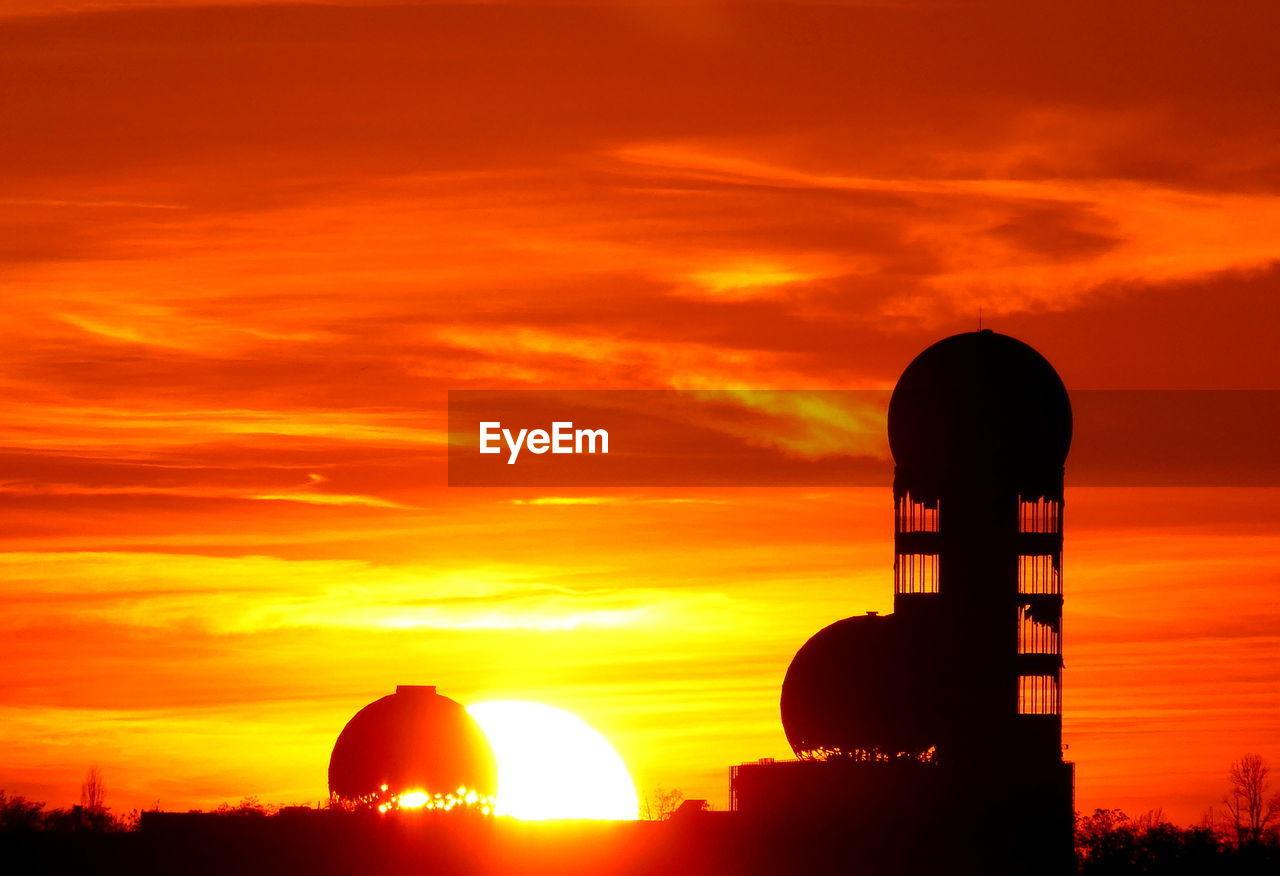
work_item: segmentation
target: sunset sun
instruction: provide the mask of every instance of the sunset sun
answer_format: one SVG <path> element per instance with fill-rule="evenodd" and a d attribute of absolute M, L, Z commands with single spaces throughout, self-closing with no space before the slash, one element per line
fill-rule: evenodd
<path fill-rule="evenodd" d="M 516 701 L 492 701 L 470 705 L 467 710 L 487 735 L 498 764 L 498 789 L 495 813 L 530 820 L 569 818 L 630 820 L 638 818 L 638 795 L 627 767 L 620 756 L 602 735 L 572 713 L 539 703 Z"/>

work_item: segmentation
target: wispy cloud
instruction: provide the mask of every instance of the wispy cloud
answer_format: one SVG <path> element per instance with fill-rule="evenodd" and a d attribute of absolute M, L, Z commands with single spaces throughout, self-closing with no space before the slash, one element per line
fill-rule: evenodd
<path fill-rule="evenodd" d="M 1169 282 L 1230 270 L 1255 270 L 1280 260 L 1280 242 L 1270 230 L 1280 223 L 1280 196 L 1265 192 L 1204 191 L 1123 179 L 984 179 L 859 177 L 787 167 L 688 145 L 653 145 L 622 148 L 615 153 L 623 161 L 704 181 L 740 186 L 904 196 L 915 204 L 908 227 L 911 238 L 943 260 L 927 283 L 959 301 L 980 293 L 995 313 L 1010 313 L 1037 305 L 1068 309 L 1075 297 L 1119 282 Z M 1070 228 L 1060 228 L 1058 246 L 1038 251 L 1029 248 L 1012 223 L 1029 208 L 1037 211 L 1037 222 L 1050 226 L 1060 218 L 1046 211 L 1055 209 L 1083 224 L 1078 233 L 1091 233 L 1099 244 L 1090 251 L 1073 250 Z"/>

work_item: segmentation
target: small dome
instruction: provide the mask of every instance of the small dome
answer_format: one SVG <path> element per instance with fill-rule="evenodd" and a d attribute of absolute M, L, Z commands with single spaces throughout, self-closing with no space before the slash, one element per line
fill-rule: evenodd
<path fill-rule="evenodd" d="M 870 614 L 837 621 L 812 636 L 795 655 L 783 681 L 780 714 L 789 743 L 801 758 L 851 757 L 860 759 L 904 756 L 921 757 L 936 743 L 936 720 L 925 712 L 937 697 L 922 688 L 932 677 L 921 664 L 922 650 L 903 640 L 896 617 Z"/>
<path fill-rule="evenodd" d="M 905 485 L 923 499 L 937 483 L 967 478 L 1000 476 L 1035 487 L 1060 481 L 1072 434 L 1071 406 L 1065 387 L 1051 364 L 1032 347 L 1009 336 L 985 330 L 950 336 L 928 347 L 907 366 L 896 386 L 889 405 L 888 427 L 890 446 L 899 471 L 918 483 Z"/>
<path fill-rule="evenodd" d="M 496 769 L 493 754 L 480 728 L 460 704 L 435 692 L 435 687 L 401 685 L 394 694 L 383 697 L 360 710 L 345 726 L 334 745 L 329 767 L 329 792 L 348 801 L 379 795 L 384 784 L 390 794 L 418 791 L 448 794 L 461 786 L 485 796 L 496 792 Z"/>

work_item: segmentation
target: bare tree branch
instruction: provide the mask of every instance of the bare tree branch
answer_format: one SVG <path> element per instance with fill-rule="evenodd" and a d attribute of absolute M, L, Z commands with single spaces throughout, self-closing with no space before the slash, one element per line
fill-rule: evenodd
<path fill-rule="evenodd" d="M 1280 819 L 1280 794 L 1271 794 L 1270 767 L 1260 754 L 1249 753 L 1232 763 L 1229 775 L 1231 786 L 1222 801 L 1226 813 L 1225 821 L 1239 843 L 1258 844 Z"/>
<path fill-rule="evenodd" d="M 87 812 L 104 812 L 106 808 L 105 803 L 106 791 L 99 768 L 93 764 L 89 769 L 80 791 L 80 805 Z"/>

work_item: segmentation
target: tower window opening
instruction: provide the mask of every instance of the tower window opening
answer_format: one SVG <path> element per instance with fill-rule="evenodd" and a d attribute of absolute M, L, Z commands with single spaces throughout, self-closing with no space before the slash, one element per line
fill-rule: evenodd
<path fill-rule="evenodd" d="M 898 554 L 894 565 L 895 594 L 903 594 L 939 593 L 939 554 Z"/>
<path fill-rule="evenodd" d="M 1051 606 L 1031 604 L 1024 604 L 1018 607 L 1018 654 L 1040 654 L 1061 655 L 1061 615 L 1060 606 Z"/>
<path fill-rule="evenodd" d="M 913 500 L 909 493 L 896 499 L 896 531 L 900 533 L 917 532 L 939 532 L 939 502 L 936 500 L 929 502 Z"/>
<path fill-rule="evenodd" d="M 1062 593 L 1060 560 L 1054 555 L 1045 554 L 1041 555 L 1019 555 L 1018 560 L 1018 592 L 1022 594 L 1049 594 L 1058 595 Z"/>
<path fill-rule="evenodd" d="M 1062 532 L 1062 501 L 1040 498 L 1029 500 L 1019 497 L 1019 532 L 1028 533 L 1047 533 L 1054 534 Z"/>
<path fill-rule="evenodd" d="M 1056 675 L 1023 675 L 1018 678 L 1019 685 L 1018 696 L 1018 715 L 1061 715 L 1060 689 Z"/>

